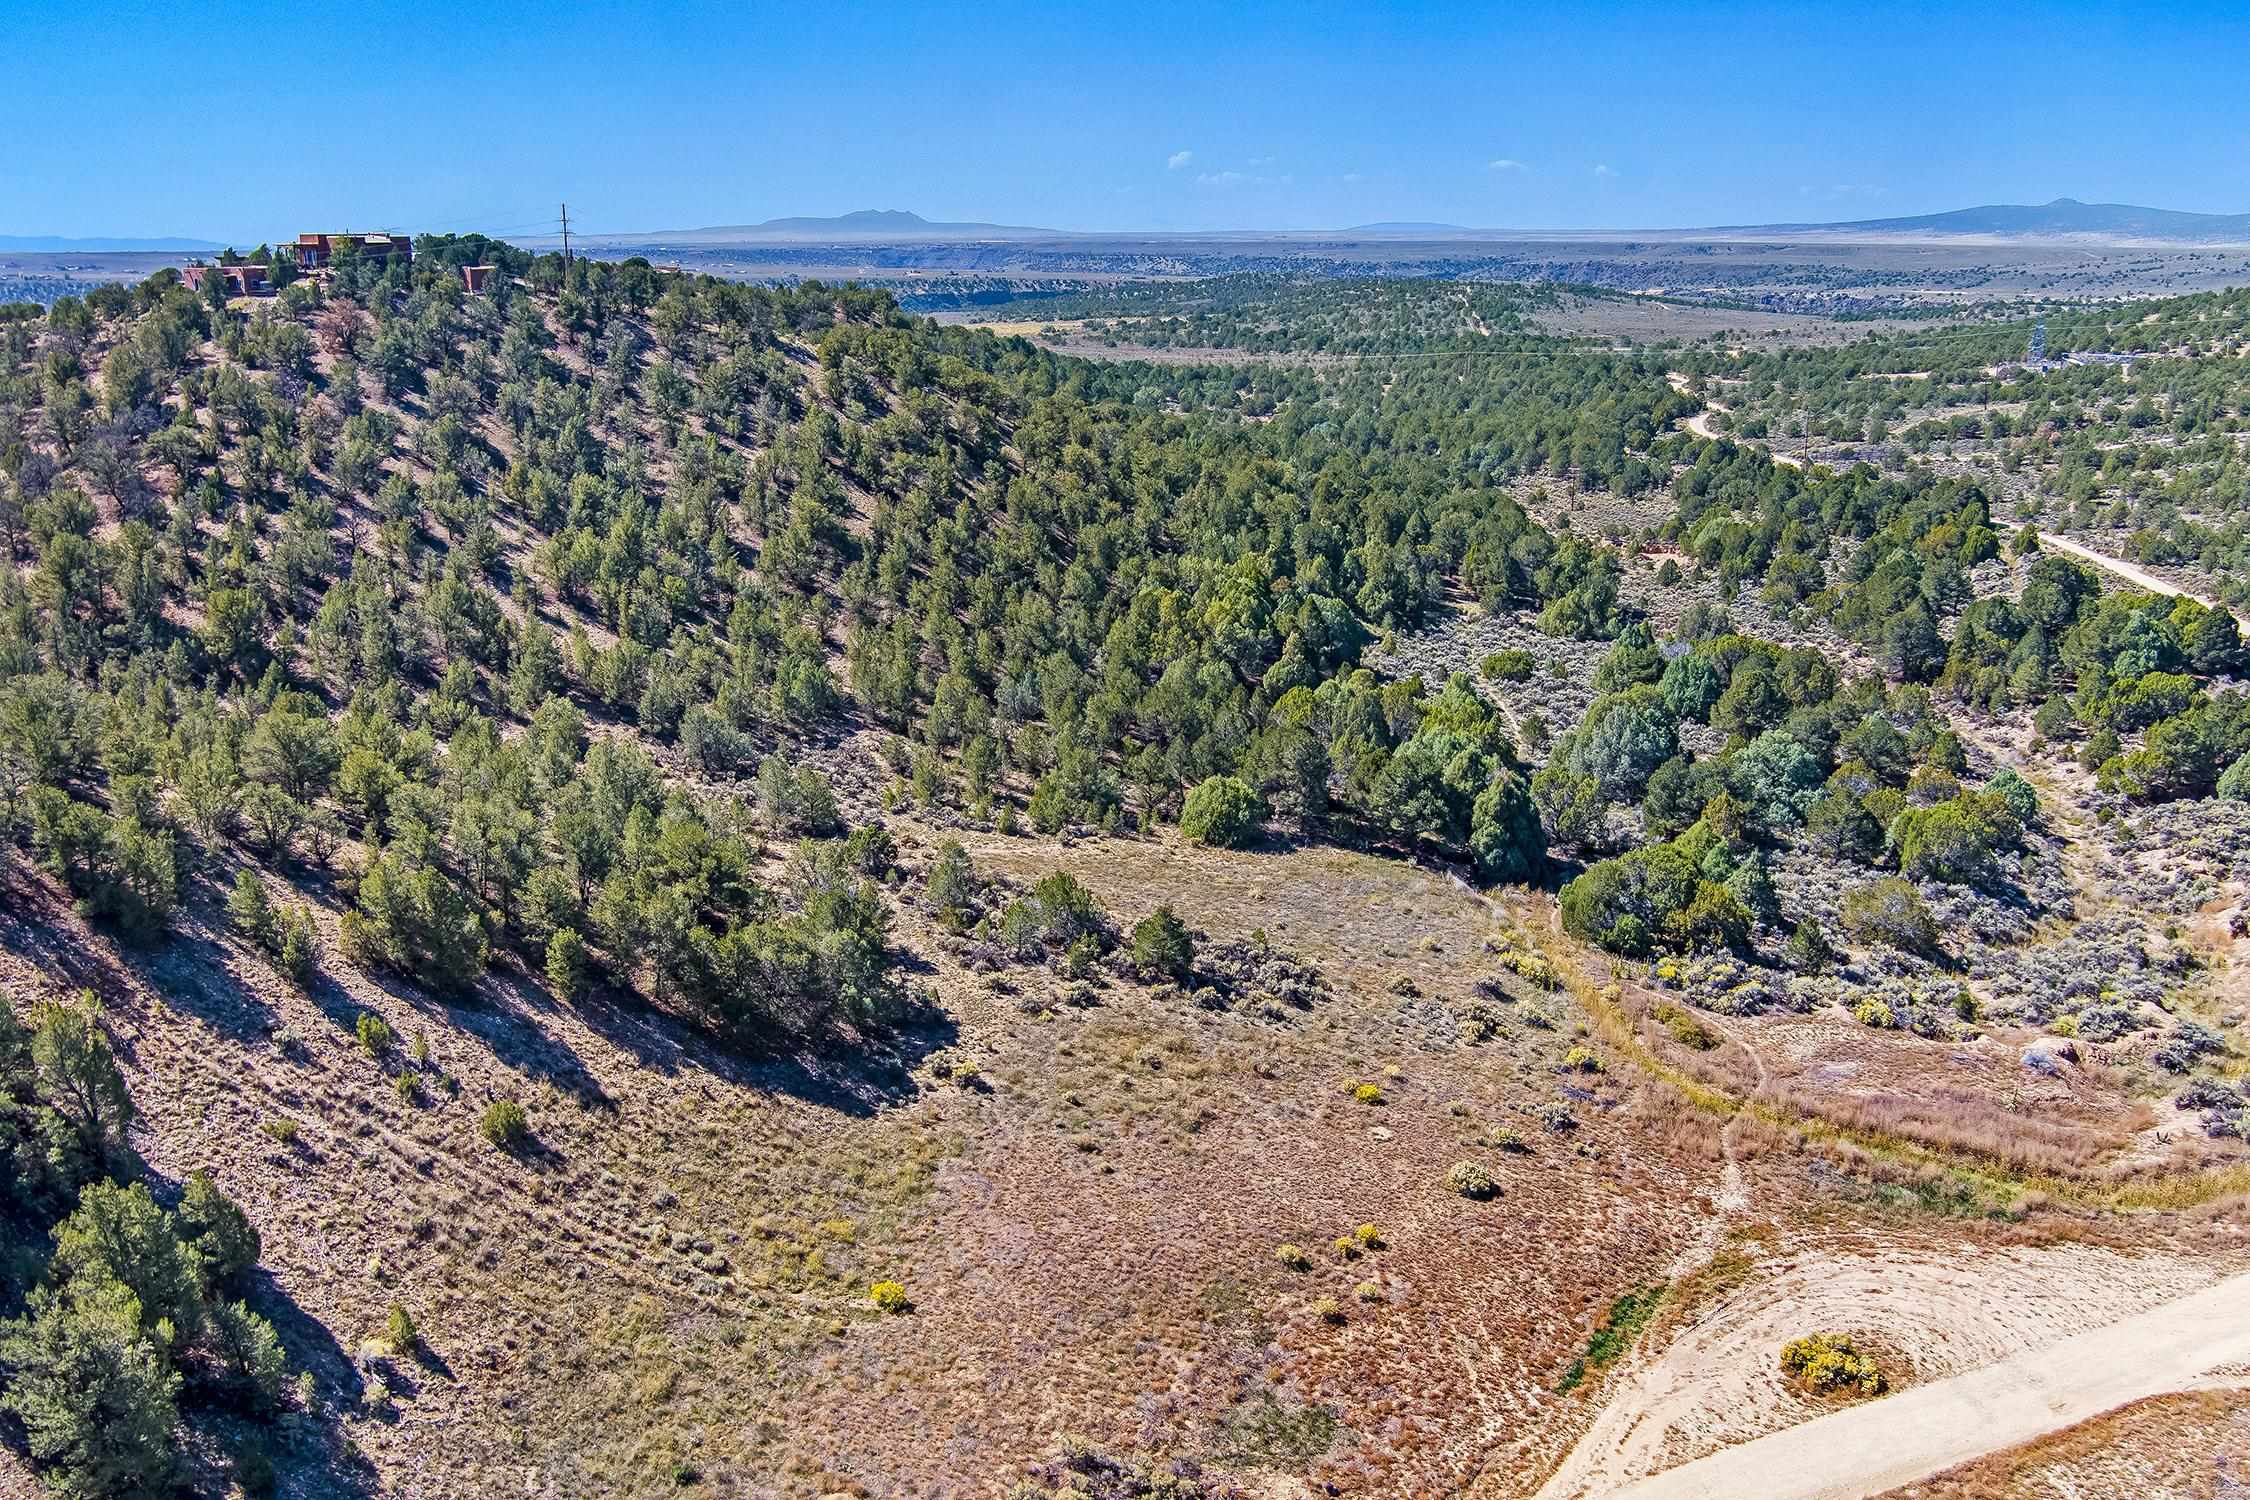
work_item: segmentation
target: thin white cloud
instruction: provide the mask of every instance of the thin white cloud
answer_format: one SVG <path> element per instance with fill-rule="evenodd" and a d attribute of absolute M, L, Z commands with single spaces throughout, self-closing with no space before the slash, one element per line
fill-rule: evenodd
<path fill-rule="evenodd" d="M 1342 174 L 1340 181 L 1348 185 L 1355 185 L 1362 184 L 1367 180 L 1365 174 L 1355 171 Z"/>
<path fill-rule="evenodd" d="M 1199 185 L 1209 187 L 1228 187 L 1240 185 L 1250 180 L 1245 174 L 1232 170 L 1224 170 L 1214 173 L 1210 172 L 1198 174 L 1196 180 Z"/>
<path fill-rule="evenodd" d="M 1167 159 L 1166 164 L 1167 170 L 1177 170 L 1189 164 L 1193 158 L 1193 151 L 1184 149 L 1172 153 Z"/>
<path fill-rule="evenodd" d="M 1593 175 L 1599 178 L 1613 178 L 1618 175 L 1613 168 L 1606 164 L 1597 164 L 1593 169 Z"/>
<path fill-rule="evenodd" d="M 1525 163 L 1514 158 L 1495 158 L 1487 163 L 1488 170 L 1503 172 L 1528 170 Z"/>

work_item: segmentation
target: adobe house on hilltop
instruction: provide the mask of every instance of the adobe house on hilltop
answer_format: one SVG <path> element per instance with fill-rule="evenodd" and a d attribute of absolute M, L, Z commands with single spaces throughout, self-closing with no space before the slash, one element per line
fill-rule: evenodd
<path fill-rule="evenodd" d="M 462 268 L 466 292 L 473 295 L 480 294 L 484 291 L 488 279 L 497 268 L 491 265 L 467 265 Z"/>
<path fill-rule="evenodd" d="M 246 261 L 234 264 L 191 264 L 183 269 L 182 276 L 187 286 L 200 291 L 208 277 L 216 275 L 228 282 L 230 295 L 241 296 L 259 295 L 271 290 L 267 265 Z"/>
<path fill-rule="evenodd" d="M 294 248 L 300 268 L 310 270 L 328 266 L 337 254 L 347 246 L 356 246 L 356 253 L 361 257 L 412 263 L 411 239 L 407 236 L 375 233 L 357 235 L 344 233 L 303 233 L 297 237 Z"/>

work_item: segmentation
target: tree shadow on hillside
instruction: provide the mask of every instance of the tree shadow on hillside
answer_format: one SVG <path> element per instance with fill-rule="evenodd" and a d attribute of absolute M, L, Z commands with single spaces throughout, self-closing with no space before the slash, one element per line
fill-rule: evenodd
<path fill-rule="evenodd" d="M 310 1408 L 268 1420 L 244 1417 L 229 1424 L 244 1433 L 255 1433 L 266 1442 L 280 1468 L 301 1475 L 308 1487 L 304 1492 L 343 1497 L 371 1497 L 377 1493 L 375 1472 L 344 1437 L 336 1413 L 358 1408 L 366 1393 L 361 1368 L 328 1328 L 303 1307 L 263 1264 L 252 1267 L 240 1286 L 219 1293 L 231 1301 L 237 1294 L 250 1310 L 269 1321 L 283 1346 L 291 1373 L 310 1373 L 319 1394 Z M 186 1184 L 159 1173 L 136 1157 L 136 1174 L 147 1181 L 159 1202 L 176 1209 Z M 183 1417 L 192 1425 L 202 1416 L 216 1417 L 234 1408 L 224 1405 L 203 1413 L 192 1399 L 183 1402 Z"/>
<path fill-rule="evenodd" d="M 930 1055 L 956 1043 L 957 1027 L 938 1008 L 918 1004 L 893 1028 L 855 1036 L 839 1035 L 816 1038 L 785 1051 L 751 1053 L 660 1011 L 636 997 L 599 986 L 571 1006 L 572 1013 L 594 1033 L 632 1058 L 637 1066 L 669 1077 L 692 1072 L 737 1088 L 784 1095 L 855 1117 L 869 1117 L 915 1096 L 917 1089 L 911 1070 Z M 530 1011 L 552 1008 L 558 1003 L 537 984 L 521 979 L 506 988 Z"/>
<path fill-rule="evenodd" d="M 601 985 L 567 1006 L 537 979 L 508 963 L 490 969 L 473 1000 L 451 1002 L 425 997 L 405 986 L 386 985 L 386 992 L 433 1019 L 477 1037 L 503 1065 L 568 1093 L 590 1109 L 614 1110 L 617 1102 L 554 1025 L 565 1012 L 643 1069 L 670 1077 L 693 1073 L 744 1090 L 781 1094 L 852 1116 L 867 1117 L 916 1096 L 913 1067 L 957 1041 L 956 1025 L 936 1007 L 916 1004 L 895 1027 L 859 1035 L 830 1035 L 775 1052 L 748 1052 L 632 996 Z"/>
<path fill-rule="evenodd" d="M 543 1021 L 561 1009 L 549 990 L 512 967 L 496 967 L 487 973 L 477 1003 L 441 1006 L 447 1023 L 481 1038 L 499 1061 L 519 1072 L 547 1083 L 577 1099 L 585 1107 L 606 1111 L 616 1109 L 616 1103 L 575 1050 Z"/>
<path fill-rule="evenodd" d="M 110 944 L 84 942 L 80 920 L 71 910 L 67 899 L 33 872 L 9 860 L 0 860 L 0 948 L 16 955 L 28 965 L 61 981 L 69 990 L 90 989 L 106 1007 L 127 1004 L 132 994 L 131 977 L 113 956 Z"/>
<path fill-rule="evenodd" d="M 911 1070 L 935 1053 L 954 1045 L 959 1029 L 950 1017 L 934 1010 L 910 1024 L 846 1050 L 822 1053 L 807 1051 L 784 1057 L 751 1061 L 746 1065 L 746 1083 L 856 1118 L 868 1118 L 915 1098 L 919 1091 Z"/>
<path fill-rule="evenodd" d="M 168 1007 L 196 1019 L 225 1039 L 245 1044 L 261 1041 L 274 1031 L 275 1015 L 252 978 L 241 973 L 238 959 L 204 927 L 182 916 L 167 941 L 155 948 L 129 956 L 144 982 Z"/>
<path fill-rule="evenodd" d="M 304 1310 L 262 1267 L 254 1273 L 249 1306 L 272 1323 L 295 1370 L 312 1373 L 318 1393 L 318 1409 L 305 1413 L 285 1449 L 277 1455 L 277 1466 L 293 1477 L 295 1491 L 356 1500 L 378 1494 L 377 1476 L 368 1460 L 345 1436 L 337 1413 L 358 1408 L 367 1392 L 359 1366 L 324 1325 Z"/>

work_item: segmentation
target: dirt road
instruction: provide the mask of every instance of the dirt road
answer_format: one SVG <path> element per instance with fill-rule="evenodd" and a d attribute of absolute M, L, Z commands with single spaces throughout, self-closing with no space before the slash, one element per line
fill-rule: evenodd
<path fill-rule="evenodd" d="M 1729 407 L 1707 398 L 1704 410 L 1682 420 L 1680 425 L 1689 432 L 1708 441 L 1717 441 L 1728 436 L 1712 429 L 1711 420 L 1715 414 L 1727 412 Z M 1804 468 L 1804 458 L 1785 454 L 1768 448 L 1767 452 L 1770 459 L 1779 465 L 1795 468 Z M 1690 382 L 1684 374 L 1671 370 L 1665 378 L 1680 395 L 1689 395 Z M 1744 440 L 1734 438 L 1739 444 Z"/>
<path fill-rule="evenodd" d="M 1839 1411 L 1614 1490 L 1619 1500 L 1860 1500 L 1984 1454 L 2015 1446 L 2143 1397 L 2188 1388 L 2212 1370 L 2250 1360 L 2250 1274 L 2241 1274 L 2161 1306 L 1971 1371 Z"/>
<path fill-rule="evenodd" d="M 2209 608 L 2225 608 L 2216 599 L 2178 587 L 2133 564 L 2095 551 L 2061 536 L 2041 531 L 2039 535 L 2042 547 L 2063 552 L 2093 564 L 2144 589 L 2166 596 L 2190 598 Z"/>
<path fill-rule="evenodd" d="M 1976 1251 L 1966 1247 L 1839 1251 L 1811 1247 L 1769 1261 L 1660 1347 L 1640 1352 L 1619 1375 L 1601 1412 L 1539 1494 L 1539 1500 L 1596 1500 L 1657 1474 L 1824 1416 L 1830 1404 L 1806 1396 L 1783 1378 L 1776 1358 L 1783 1343 L 1811 1329 L 1876 1336 L 1887 1351 L 1894 1378 L 1929 1384 L 1967 1373 L 2027 1350 L 2050 1348 L 2081 1332 L 2158 1308 L 2214 1284 L 2226 1271 L 2203 1256 L 2130 1255 L 2095 1246 L 2050 1246 Z"/>
<path fill-rule="evenodd" d="M 2174 585 L 2131 563 L 2095 551 L 2069 539 L 2041 531 L 2041 545 L 2075 556 L 2149 591 L 2168 596 L 2189 598 L 2209 608 L 2225 608 L 2216 599 Z M 1707 441 L 1718 441 L 1723 435 L 1712 429 L 1712 417 L 1729 409 L 1723 405 L 1706 399 L 1705 409 L 1681 421 L 1682 428 Z M 1804 468 L 1804 458 L 1767 448 L 1768 458 L 1781 466 Z M 1681 372 L 1672 371 L 1665 377 L 1678 394 L 1688 395 L 1691 382 Z"/>

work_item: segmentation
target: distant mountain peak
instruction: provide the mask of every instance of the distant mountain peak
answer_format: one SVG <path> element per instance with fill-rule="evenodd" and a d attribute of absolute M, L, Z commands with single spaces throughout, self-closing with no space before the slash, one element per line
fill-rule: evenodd
<path fill-rule="evenodd" d="M 1730 232 L 1781 233 L 1952 235 L 2012 237 L 2077 236 L 2205 242 L 2250 240 L 2250 213 L 2218 214 L 2151 208 L 2124 204 L 2089 202 L 2059 196 L 2039 205 L 1994 204 L 1909 217 L 1835 222 L 1724 226 Z"/>
<path fill-rule="evenodd" d="M 926 226 L 931 222 L 913 211 L 894 209 L 862 209 L 845 213 L 828 220 L 799 218 L 768 220 L 769 224 L 824 222 L 840 225 L 863 225 L 888 228 L 897 227 Z"/>
<path fill-rule="evenodd" d="M 87 253 L 215 252 L 223 248 L 215 242 L 182 237 L 70 237 L 39 235 L 26 236 L 0 235 L 0 252 Z"/>

